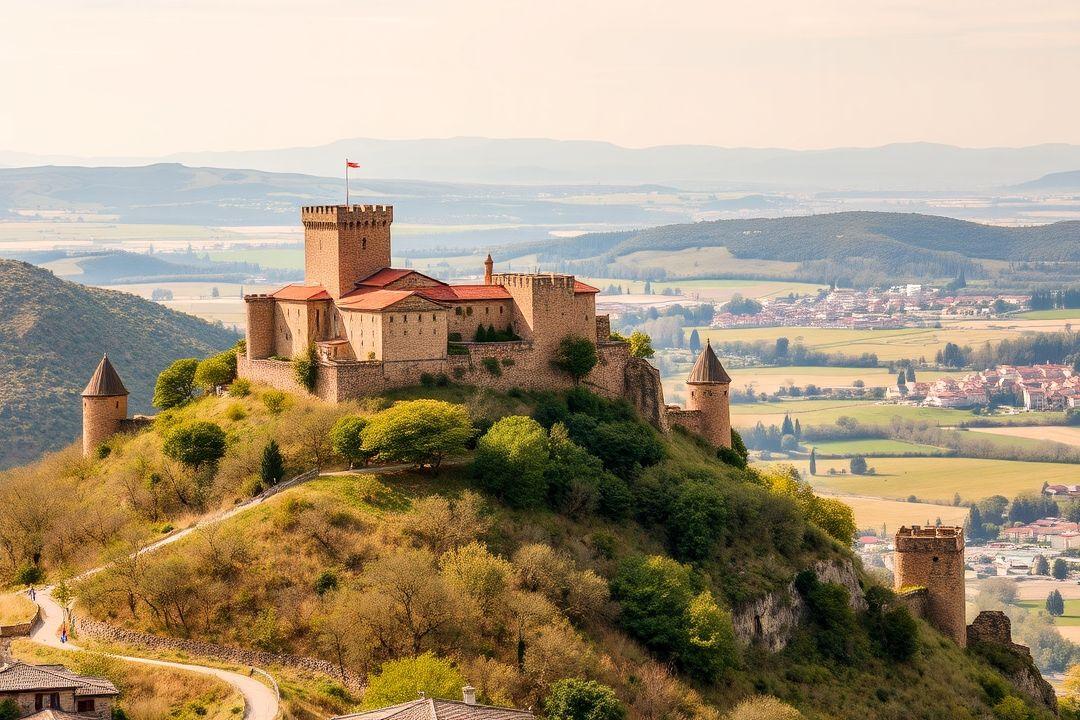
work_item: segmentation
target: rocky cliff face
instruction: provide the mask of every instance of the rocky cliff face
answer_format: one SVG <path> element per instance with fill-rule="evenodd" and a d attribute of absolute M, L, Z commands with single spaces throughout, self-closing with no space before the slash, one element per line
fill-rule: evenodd
<path fill-rule="evenodd" d="M 624 371 L 624 395 L 638 410 L 643 417 L 661 432 L 667 432 L 668 426 L 660 375 L 659 371 L 644 359 L 630 357 Z"/>
<path fill-rule="evenodd" d="M 1021 691 L 1037 702 L 1056 713 L 1058 708 L 1056 695 L 1052 687 L 1042 676 L 1033 661 L 1029 648 L 1011 641 L 1011 621 L 1002 611 L 982 611 L 967 629 L 967 642 L 972 651 L 982 655 L 995 666 Z"/>
<path fill-rule="evenodd" d="M 745 645 L 756 644 L 772 652 L 776 652 L 786 647 L 807 611 L 805 602 L 796 590 L 793 579 L 782 589 L 769 594 L 735 609 L 733 613 L 733 621 L 736 637 Z M 852 608 L 858 611 L 866 610 L 866 601 L 854 566 L 850 560 L 837 561 L 819 561 L 812 568 L 821 582 L 840 584 L 848 590 Z"/>

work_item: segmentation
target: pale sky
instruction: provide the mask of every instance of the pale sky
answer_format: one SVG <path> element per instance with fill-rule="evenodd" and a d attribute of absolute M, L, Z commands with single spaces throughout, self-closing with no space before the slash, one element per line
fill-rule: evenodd
<path fill-rule="evenodd" d="M 605 140 L 632 147 L 677 143 L 800 148 L 870 146 L 902 141 L 934 141 L 973 147 L 1080 141 L 1080 0 L 575 0 L 85 0 L 0 0 L 0 150 L 87 155 L 156 155 L 182 151 L 252 149 L 321 144 L 346 137 L 400 138 L 474 136 Z"/>

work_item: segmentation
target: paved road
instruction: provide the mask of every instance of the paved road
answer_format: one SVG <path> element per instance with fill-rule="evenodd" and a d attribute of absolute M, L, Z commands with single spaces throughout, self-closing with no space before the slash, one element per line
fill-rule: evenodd
<path fill-rule="evenodd" d="M 244 720 L 274 720 L 278 713 L 278 699 L 275 690 L 252 677 L 216 668 L 121 655 L 112 655 L 120 660 L 148 665 L 173 668 L 215 677 L 231 685 L 242 694 L 245 702 Z M 41 620 L 37 623 L 30 636 L 33 641 L 47 646 L 69 650 L 79 650 L 79 647 L 69 642 L 65 644 L 60 642 L 60 628 L 64 620 L 64 611 L 47 591 L 42 590 L 37 593 L 37 603 L 41 610 Z"/>

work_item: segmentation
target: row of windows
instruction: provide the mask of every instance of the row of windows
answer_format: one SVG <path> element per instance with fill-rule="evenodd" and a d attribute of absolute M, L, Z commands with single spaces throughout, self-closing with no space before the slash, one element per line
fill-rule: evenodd
<path fill-rule="evenodd" d="M 457 306 L 455 309 L 455 314 L 459 316 L 465 315 L 469 316 L 473 315 L 473 306 L 464 306 L 466 307 Z M 487 315 L 491 314 L 491 306 L 485 306 L 484 308 L 486 316 Z M 504 306 L 500 305 L 498 308 L 499 314 L 504 314 Z"/>
<path fill-rule="evenodd" d="M 407 323 L 409 318 L 408 314 L 402 314 L 402 322 Z M 417 314 L 416 318 L 416 322 L 422 322 L 423 318 L 423 314 Z M 432 314 L 432 322 L 437 322 L 439 317 L 435 314 Z M 389 322 L 394 322 L 394 315 L 389 315 Z"/>

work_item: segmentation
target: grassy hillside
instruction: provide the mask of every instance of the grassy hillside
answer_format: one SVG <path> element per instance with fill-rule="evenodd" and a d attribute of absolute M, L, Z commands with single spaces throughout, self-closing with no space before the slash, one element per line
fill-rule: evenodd
<path fill-rule="evenodd" d="M 977 260 L 998 261 L 1067 263 L 1057 270 L 1071 276 L 1080 272 L 1080 222 L 1062 222 L 1049 225 L 1015 228 L 999 227 L 935 216 L 907 213 L 845 212 L 810 216 L 769 219 L 728 220 L 656 227 L 635 231 L 589 234 L 567 239 L 515 246 L 499 254 L 537 252 L 542 261 L 571 263 L 597 258 L 610 263 L 639 251 L 676 252 L 692 248 L 725 248 L 736 258 L 799 262 L 801 277 L 839 269 L 829 263 L 846 262 L 848 274 L 883 273 L 894 279 L 951 277 L 964 270 L 971 278 L 982 272 Z M 724 271 L 723 267 L 698 267 L 698 274 Z"/>
<path fill-rule="evenodd" d="M 557 398 L 452 387 L 402 391 L 361 404 L 334 406 L 259 389 L 244 397 L 206 397 L 161 417 L 152 430 L 111 441 L 106 458 L 90 461 L 62 454 L 0 478 L 0 498 L 12 511 L 0 520 L 0 540 L 55 578 L 129 549 L 256 490 L 262 449 L 271 438 L 281 444 L 290 473 L 321 461 L 325 468 L 342 467 L 329 453 L 327 433 L 340 417 L 355 414 L 374 423 L 391 401 L 429 396 L 463 405 L 481 430 L 509 414 L 563 419 L 572 437 L 590 450 L 560 445 L 560 457 L 577 457 L 574 473 L 544 471 L 548 500 L 526 505 L 514 499 L 517 485 L 536 479 L 523 469 L 509 489 L 495 492 L 466 455 L 436 474 L 411 470 L 341 472 L 300 486 L 133 563 L 120 562 L 76 587 L 83 612 L 128 627 L 243 646 L 316 655 L 376 678 L 386 662 L 428 652 L 444 659 L 489 702 L 541 706 L 554 682 L 565 677 L 591 678 L 613 687 L 632 719 L 717 717 L 748 696 L 768 693 L 798 707 L 807 718 L 995 717 L 991 707 L 1012 691 L 989 666 L 918 623 L 919 646 L 908 660 L 887 660 L 875 617 L 835 604 L 842 586 L 807 586 L 811 618 L 788 649 L 777 655 L 735 645 L 729 611 L 782 586 L 817 560 L 851 560 L 850 551 L 826 532 L 839 517 L 788 480 L 724 464 L 700 441 L 678 432 L 660 440 L 621 408 L 583 398 Z M 161 454 L 165 435 L 192 420 L 214 422 L 225 431 L 228 449 L 215 471 L 187 472 Z M 284 697 L 287 717 L 312 717 L 305 708 L 363 704 L 326 680 L 291 687 Z M 657 451 L 627 465 L 626 456 L 658 441 Z M 0 572 L 9 577 L 21 568 L 0 557 Z M 29 523 L 41 529 L 36 541 L 19 533 Z M 683 622 L 696 629 L 684 645 Z"/>
<path fill-rule="evenodd" d="M 79 395 L 104 352 L 108 352 L 130 392 L 129 409 L 134 413 L 149 411 L 154 380 L 161 368 L 179 357 L 202 356 L 230 345 L 238 339 L 232 332 L 128 294 L 95 289 L 60 280 L 48 272 L 24 263 L 0 259 L 0 378 L 0 422 L 5 434 L 0 446 L 0 468 L 26 462 L 47 451 L 68 445 L 81 429 L 81 403 Z"/>

